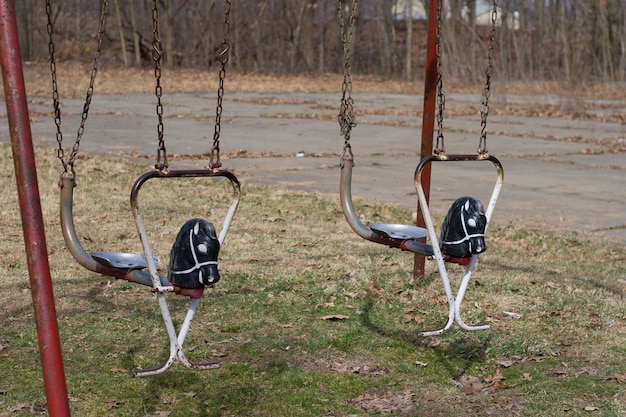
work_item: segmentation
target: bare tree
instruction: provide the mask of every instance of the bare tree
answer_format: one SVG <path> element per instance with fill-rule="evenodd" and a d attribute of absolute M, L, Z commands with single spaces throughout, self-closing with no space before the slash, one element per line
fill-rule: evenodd
<path fill-rule="evenodd" d="M 114 0 L 114 5 L 116 12 L 116 17 L 118 28 L 119 33 L 121 50 L 123 61 L 125 66 L 129 66 L 130 64 L 128 53 L 126 45 L 126 41 L 122 21 L 122 16 L 120 10 L 119 4 L 119 0 Z"/>

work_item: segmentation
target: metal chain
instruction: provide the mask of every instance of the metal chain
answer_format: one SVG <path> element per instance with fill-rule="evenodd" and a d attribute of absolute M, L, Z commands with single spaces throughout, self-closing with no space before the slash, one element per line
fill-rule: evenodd
<path fill-rule="evenodd" d="M 224 38 L 220 48 L 220 56 L 221 68 L 219 74 L 219 82 L 217 96 L 216 114 L 213 144 L 210 154 L 209 169 L 219 169 L 222 165 L 220 161 L 220 147 L 221 120 L 223 109 L 224 84 L 226 75 L 226 66 L 228 62 L 230 49 L 229 38 L 231 0 L 226 0 L 225 5 L 225 17 L 223 29 L 224 33 Z"/>
<path fill-rule="evenodd" d="M 155 67 L 154 72 L 156 83 L 155 87 L 156 105 L 156 113 L 158 118 L 157 127 L 158 146 L 157 153 L 157 158 L 155 168 L 162 172 L 167 171 L 169 167 L 164 138 L 163 107 L 161 99 L 162 98 L 161 73 L 162 46 L 159 33 L 158 20 L 158 13 L 157 0 L 153 0 L 152 14 L 153 30 L 152 57 Z"/>
<path fill-rule="evenodd" d="M 486 70 L 486 80 L 480 109 L 481 117 L 481 132 L 477 151 L 480 156 L 488 156 L 486 127 L 487 125 L 487 120 L 489 112 L 489 106 L 488 101 L 490 96 L 491 84 L 491 78 L 493 70 L 493 53 L 495 41 L 495 37 L 497 18 L 497 0 L 493 0 L 493 8 L 491 16 L 491 26 L 488 50 L 488 62 Z"/>
<path fill-rule="evenodd" d="M 90 74 L 90 80 L 82 113 L 81 120 L 77 133 L 77 136 L 68 159 L 66 161 L 63 145 L 63 138 L 61 126 L 61 114 L 57 78 L 57 71 L 55 57 L 55 48 L 53 37 L 52 9 L 50 0 L 46 0 L 47 30 L 49 37 L 49 43 L 50 65 L 52 82 L 53 110 L 55 124 L 57 128 L 56 139 L 58 144 L 57 155 L 63 166 L 64 170 L 63 175 L 71 173 L 72 178 L 75 178 L 74 164 L 79 150 L 81 139 L 84 133 L 85 127 L 94 90 L 94 85 L 97 72 L 105 26 L 108 6 L 108 0 L 103 1 L 97 38 L 97 45 L 94 51 L 93 58 L 93 62 Z"/>
<path fill-rule="evenodd" d="M 443 79 L 441 65 L 442 52 L 441 33 L 442 7 L 442 0 L 437 0 L 437 10 L 436 33 L 436 56 L 437 86 L 437 105 L 438 109 L 437 114 L 437 130 L 436 145 L 433 154 L 444 157 L 445 153 L 445 144 L 443 130 L 443 124 L 445 108 L 445 95 L 443 91 Z"/>
<path fill-rule="evenodd" d="M 358 0 L 353 0 L 351 13 L 348 24 L 348 31 L 346 32 L 342 0 L 337 0 L 337 12 L 340 26 L 340 30 L 344 53 L 344 77 L 342 85 L 342 95 L 339 115 L 338 119 L 341 134 L 344 138 L 344 146 L 342 159 L 348 158 L 353 161 L 353 155 L 350 142 L 351 131 L 356 125 L 356 119 L 354 115 L 354 101 L 352 97 L 351 58 L 351 49 L 357 12 L 358 6 Z"/>

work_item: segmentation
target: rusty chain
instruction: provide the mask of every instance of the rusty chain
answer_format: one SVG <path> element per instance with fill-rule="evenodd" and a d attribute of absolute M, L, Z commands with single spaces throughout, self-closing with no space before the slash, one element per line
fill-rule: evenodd
<path fill-rule="evenodd" d="M 493 56 L 497 19 L 497 0 L 493 0 L 493 7 L 491 15 L 491 22 L 490 35 L 488 49 L 488 61 L 486 71 L 486 80 L 482 96 L 480 109 L 481 119 L 481 131 L 477 153 L 484 158 L 488 155 L 486 143 L 486 128 L 489 111 L 489 100 L 491 88 L 491 79 L 493 71 Z M 437 62 L 437 98 L 438 106 L 437 117 L 438 129 L 435 148 L 433 153 L 441 158 L 445 158 L 445 148 L 443 130 L 443 125 L 445 106 L 445 95 L 443 92 L 443 86 L 441 66 L 441 30 L 442 0 L 437 0 L 436 50 Z"/>
<path fill-rule="evenodd" d="M 108 6 L 108 0 L 103 1 L 97 38 L 97 45 L 93 54 L 93 62 L 90 74 L 90 80 L 77 133 L 76 139 L 72 147 L 69 157 L 65 159 L 65 152 L 63 146 L 63 136 L 61 126 L 61 115 L 57 76 L 57 70 L 55 56 L 55 46 L 53 38 L 54 33 L 53 26 L 52 8 L 50 0 L 46 0 L 47 30 L 49 37 L 49 42 L 48 46 L 49 50 L 51 75 L 52 83 L 53 113 L 55 124 L 57 129 L 56 138 L 58 144 L 57 155 L 63 166 L 63 175 L 71 174 L 72 178 L 76 177 L 74 169 L 74 165 L 80 146 L 80 142 L 84 133 L 85 127 L 94 90 L 94 85 L 97 72 L 104 33 Z"/>
<path fill-rule="evenodd" d="M 488 103 L 490 95 L 491 85 L 491 80 L 493 69 L 493 53 L 495 42 L 495 37 L 497 18 L 497 0 L 493 0 L 493 7 L 491 15 L 491 26 L 488 50 L 488 61 L 486 71 L 486 80 L 483 92 L 480 110 L 481 118 L 481 132 L 477 151 L 480 156 L 488 156 L 486 127 L 487 125 L 487 120 L 489 112 L 489 105 Z"/>
<path fill-rule="evenodd" d="M 225 17 L 223 29 L 224 34 L 224 38 L 220 48 L 220 54 L 219 56 L 221 64 L 219 75 L 219 82 L 217 94 L 217 99 L 215 125 L 214 132 L 213 143 L 210 154 L 209 169 L 219 169 L 222 165 L 220 159 L 220 148 L 221 120 L 223 109 L 224 84 L 226 75 L 226 66 L 228 62 L 230 49 L 229 36 L 231 0 L 226 0 L 225 5 Z"/>
<path fill-rule="evenodd" d="M 157 133 L 158 141 L 157 158 L 155 168 L 160 171 L 165 172 L 169 169 L 164 137 L 163 109 L 162 100 L 161 71 L 162 45 L 160 39 L 158 23 L 158 13 L 157 0 L 153 0 L 152 15 L 153 31 L 152 54 L 152 58 L 154 62 L 154 72 L 156 84 L 155 87 L 156 104 L 157 124 Z"/>
<path fill-rule="evenodd" d="M 441 40 L 442 0 L 437 0 L 436 41 L 436 61 L 437 83 L 437 131 L 436 144 L 433 153 L 441 157 L 445 157 L 445 144 L 443 130 L 443 126 L 445 107 L 445 95 L 443 89 L 443 79 L 441 67 L 442 47 Z"/>
<path fill-rule="evenodd" d="M 348 23 L 348 29 L 346 33 L 343 5 L 341 0 L 337 0 L 337 11 L 344 54 L 344 77 L 342 85 L 342 95 L 339 115 L 338 119 L 341 134 L 344 138 L 344 146 L 342 159 L 348 159 L 353 160 L 353 155 L 350 142 L 351 131 L 356 125 L 356 119 L 354 115 L 354 101 L 352 97 L 351 58 L 351 50 L 358 5 L 358 0 L 353 0 L 352 8 Z"/>

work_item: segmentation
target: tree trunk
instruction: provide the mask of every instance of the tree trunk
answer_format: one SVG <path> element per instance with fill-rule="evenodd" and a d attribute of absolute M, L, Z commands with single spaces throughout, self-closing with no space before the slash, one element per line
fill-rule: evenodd
<path fill-rule="evenodd" d="M 136 20 L 134 10 L 134 0 L 129 0 L 130 8 L 131 31 L 133 35 L 133 46 L 135 61 L 135 66 L 141 66 L 141 60 L 140 39 L 139 32 L 136 24 Z"/>
<path fill-rule="evenodd" d="M 310 72 L 314 69 L 315 53 L 313 27 L 313 23 L 315 8 L 315 0 L 306 0 L 302 10 L 300 27 L 301 27 L 298 38 L 298 48 L 299 56 L 303 64 L 305 71 Z"/>
<path fill-rule="evenodd" d="M 20 1 L 16 2 L 16 18 L 19 23 L 18 26 L 21 53 L 23 61 L 28 61 L 32 60 L 33 48 L 32 12 L 34 7 L 31 0 L 26 1 Z"/>
<path fill-rule="evenodd" d="M 122 18 L 119 5 L 119 0 L 114 0 L 114 5 L 116 12 L 116 17 L 118 28 L 120 40 L 120 44 L 123 62 L 124 62 L 124 66 L 128 67 L 130 63 L 126 46 L 126 41 L 122 22 Z"/>
<path fill-rule="evenodd" d="M 411 0 L 407 0 L 405 3 L 405 22 L 406 26 L 405 63 L 405 80 L 411 80 L 412 76 L 412 63 L 413 25 L 413 9 Z"/>
<path fill-rule="evenodd" d="M 381 17 L 380 34 L 380 45 L 381 53 L 379 54 L 380 58 L 380 73 L 385 77 L 392 77 L 392 71 L 393 53 L 394 47 L 392 35 L 393 26 L 392 5 L 390 1 L 385 0 L 380 2 L 378 12 Z"/>

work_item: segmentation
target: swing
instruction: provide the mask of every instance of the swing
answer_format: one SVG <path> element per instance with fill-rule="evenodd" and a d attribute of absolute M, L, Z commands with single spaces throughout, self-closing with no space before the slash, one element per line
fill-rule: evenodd
<path fill-rule="evenodd" d="M 438 126 L 437 145 L 432 155 L 425 156 L 418 164 L 414 174 L 414 182 L 421 211 L 425 221 L 426 229 L 410 225 L 394 224 L 363 224 L 354 207 L 351 189 L 354 158 L 350 141 L 351 131 L 356 125 L 353 109 L 351 70 L 351 48 L 358 0 L 354 0 L 346 32 L 341 0 L 338 0 L 338 15 L 344 51 L 344 75 L 340 111 L 338 119 L 345 146 L 340 161 L 340 195 L 343 212 L 350 227 L 361 237 L 370 241 L 428 257 L 435 258 L 448 303 L 448 317 L 444 326 L 438 329 L 419 332 L 422 337 L 442 334 L 456 322 L 462 329 L 470 331 L 489 329 L 489 324 L 467 325 L 461 317 L 461 305 L 470 279 L 478 259 L 478 255 L 486 250 L 484 237 L 503 183 L 504 175 L 502 165 L 498 159 L 488 153 L 486 146 L 486 127 L 490 90 L 497 11 L 497 0 L 493 0 L 493 7 L 486 79 L 481 106 L 481 135 L 476 155 L 446 154 L 443 133 L 443 120 L 445 97 L 443 93 L 440 50 L 441 0 L 437 0 L 437 48 Z M 434 162 L 473 162 L 490 161 L 495 167 L 498 175 L 486 210 L 479 201 L 471 197 L 461 197 L 454 202 L 443 222 L 440 242 L 434 227 L 421 179 L 424 168 Z M 466 267 L 456 297 L 452 291 L 445 263 L 454 263 Z M 416 240 L 428 236 L 430 244 Z"/>
<path fill-rule="evenodd" d="M 75 230 L 73 218 L 73 191 L 76 186 L 76 173 L 74 167 L 90 106 L 100 53 L 108 5 L 108 0 L 103 1 L 97 40 L 90 80 L 77 137 L 70 154 L 66 159 L 62 141 L 61 120 L 54 54 L 53 33 L 50 0 L 46 0 L 53 93 L 54 117 L 57 128 L 58 157 L 64 167 L 59 184 L 61 191 L 60 215 L 62 230 L 66 245 L 77 262 L 90 271 L 135 283 L 150 286 L 156 295 L 162 317 L 169 339 L 169 357 L 157 367 L 130 371 L 133 377 L 161 374 L 177 361 L 191 369 L 213 369 L 220 366 L 219 362 L 192 363 L 185 357 L 183 345 L 205 288 L 212 287 L 219 280 L 218 255 L 240 201 L 240 183 L 234 173 L 221 168 L 219 145 L 224 84 L 229 48 L 228 37 L 231 0 L 225 2 L 224 40 L 221 46 L 219 81 L 215 128 L 209 166 L 204 169 L 170 170 L 163 134 L 163 115 L 161 79 L 161 43 L 159 38 L 157 1 L 153 0 L 152 12 L 153 28 L 153 58 L 155 65 L 158 148 L 155 169 L 141 175 L 133 184 L 130 195 L 131 208 L 144 253 L 99 252 L 87 253 L 80 243 Z M 161 276 L 157 271 L 159 259 L 153 255 L 138 200 L 141 187 L 149 180 L 171 178 L 224 178 L 232 184 L 233 196 L 218 236 L 213 224 L 203 219 L 197 218 L 188 220 L 181 228 L 172 247 L 167 276 Z M 165 294 L 169 292 L 189 297 L 191 301 L 184 320 L 177 334 L 170 312 Z"/>

